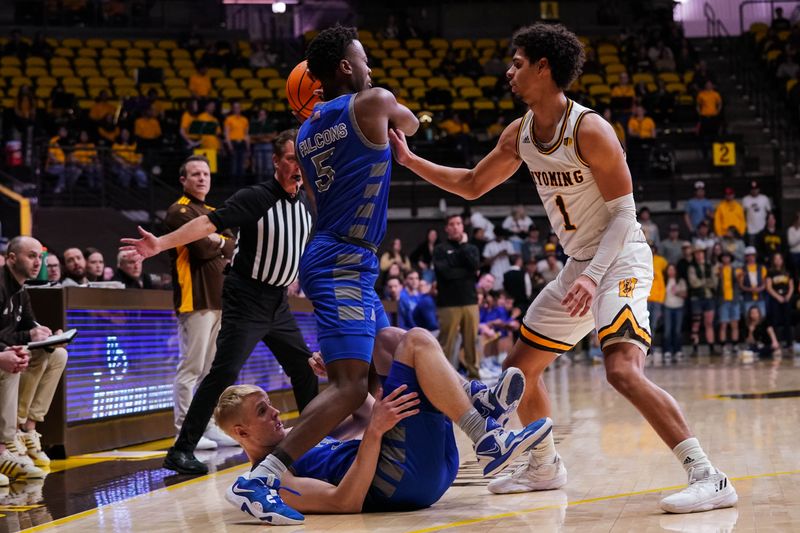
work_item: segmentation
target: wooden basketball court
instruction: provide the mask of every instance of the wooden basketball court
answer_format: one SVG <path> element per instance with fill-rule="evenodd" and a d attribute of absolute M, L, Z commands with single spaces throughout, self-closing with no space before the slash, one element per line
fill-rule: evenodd
<path fill-rule="evenodd" d="M 463 464 L 456 482 L 439 502 L 427 510 L 409 513 L 332 516 L 307 516 L 305 526 L 285 527 L 279 531 L 401 532 L 466 531 L 529 531 L 624 532 L 675 531 L 700 532 L 757 531 L 800 531 L 800 361 L 784 360 L 781 364 L 759 363 L 748 367 L 716 358 L 695 364 L 648 369 L 648 374 L 660 385 L 673 393 L 682 405 L 693 428 L 713 462 L 731 477 L 740 497 L 736 508 L 689 515 L 667 515 L 658 508 L 659 499 L 686 483 L 682 467 L 634 409 L 605 382 L 602 366 L 579 365 L 556 368 L 545 375 L 553 397 L 556 442 L 569 471 L 569 482 L 564 490 L 503 496 L 489 495 L 478 472 L 465 435 L 458 433 Z M 90 532 L 264 531 L 262 526 L 225 502 L 223 492 L 244 467 L 240 465 L 35 526 L 29 531 Z M 11 512 L 1 507 L 0 528 L 10 532 L 38 522 L 24 515 L 35 510 Z"/>

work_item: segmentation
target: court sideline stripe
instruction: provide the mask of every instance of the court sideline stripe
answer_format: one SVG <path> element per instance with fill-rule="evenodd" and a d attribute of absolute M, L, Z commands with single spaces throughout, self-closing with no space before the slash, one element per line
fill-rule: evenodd
<path fill-rule="evenodd" d="M 564 505 L 551 504 L 533 508 L 468 519 L 458 521 L 431 527 L 409 531 L 408 533 L 427 533 L 485 522 L 528 514 L 544 510 L 555 509 L 562 507 Z M 683 488 L 685 485 L 671 486 L 617 494 L 574 501 L 566 504 L 567 507 L 641 495 Z M 769 473 L 748 475 L 730 478 L 731 481 L 741 481 L 760 478 L 774 477 L 788 475 L 795 475 L 800 474 L 800 470 L 793 470 L 791 471 L 785 471 Z"/>

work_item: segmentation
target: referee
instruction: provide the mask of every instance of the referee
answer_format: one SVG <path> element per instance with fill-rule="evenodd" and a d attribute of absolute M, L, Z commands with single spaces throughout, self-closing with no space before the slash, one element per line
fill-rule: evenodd
<path fill-rule="evenodd" d="M 237 247 L 230 270 L 223 283 L 221 328 L 217 340 L 217 352 L 208 375 L 201 382 L 190 405 L 176 442 L 169 450 L 164 462 L 165 467 L 184 474 L 205 474 L 209 469 L 192 454 L 211 417 L 220 394 L 238 378 L 239 371 L 260 339 L 267 345 L 290 378 L 298 407 L 301 411 L 318 393 L 318 381 L 307 361 L 311 354 L 288 306 L 287 288 L 297 277 L 300 258 L 311 234 L 312 219 L 302 187 L 302 180 L 295 154 L 296 130 L 288 130 L 279 134 L 274 143 L 275 178 L 237 191 L 218 210 L 192 220 L 171 233 L 158 237 L 140 228 L 141 239 L 122 239 L 122 250 L 146 258 L 171 248 L 189 243 L 229 228 L 239 227 Z"/>

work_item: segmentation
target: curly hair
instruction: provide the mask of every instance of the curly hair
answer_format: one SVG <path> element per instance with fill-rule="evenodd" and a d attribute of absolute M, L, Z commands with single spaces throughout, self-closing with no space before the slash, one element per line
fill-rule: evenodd
<path fill-rule="evenodd" d="M 357 29 L 345 26 L 337 25 L 322 31 L 312 40 L 307 49 L 307 65 L 312 74 L 322 82 L 333 80 L 340 61 L 344 58 L 347 47 L 358 38 Z"/>
<path fill-rule="evenodd" d="M 580 74 L 585 60 L 584 46 L 576 36 L 562 25 L 553 24 L 536 23 L 520 29 L 512 36 L 512 46 L 521 49 L 532 64 L 542 58 L 547 58 L 554 83 L 562 90 L 566 90 Z"/>

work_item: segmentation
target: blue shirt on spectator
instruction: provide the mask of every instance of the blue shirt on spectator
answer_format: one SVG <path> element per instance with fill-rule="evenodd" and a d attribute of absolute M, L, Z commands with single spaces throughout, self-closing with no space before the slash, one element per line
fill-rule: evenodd
<path fill-rule="evenodd" d="M 417 304 L 412 313 L 413 319 L 416 326 L 423 328 L 429 331 L 434 331 L 439 329 L 439 325 L 436 310 L 436 304 L 434 298 L 429 294 L 421 294 Z"/>
<path fill-rule="evenodd" d="M 410 295 L 404 287 L 400 294 L 398 304 L 398 325 L 399 327 L 407 330 L 413 328 L 416 324 L 413 317 L 413 313 L 418 304 L 419 300 L 422 295 L 418 293 L 414 295 Z"/>
<path fill-rule="evenodd" d="M 495 320 L 499 319 L 504 323 L 508 323 L 511 318 L 509 312 L 503 307 L 497 305 L 493 307 L 482 307 L 480 310 L 480 323 L 486 324 Z M 504 329 L 500 329 L 498 332 L 502 338 L 508 335 L 508 331 Z"/>
<path fill-rule="evenodd" d="M 695 197 L 690 199 L 686 202 L 685 211 L 688 215 L 694 231 L 701 221 L 709 219 L 713 217 L 714 207 L 711 201 L 706 198 L 699 199 Z"/>

